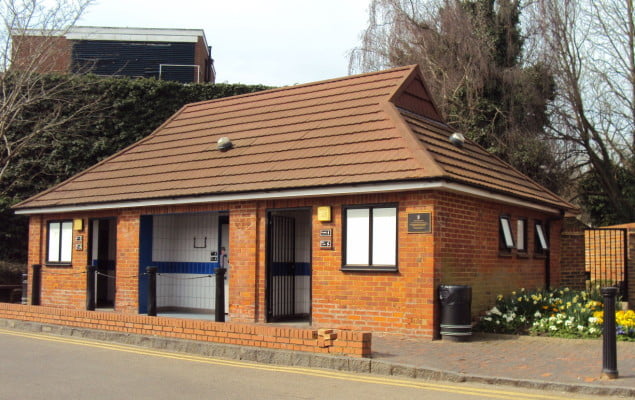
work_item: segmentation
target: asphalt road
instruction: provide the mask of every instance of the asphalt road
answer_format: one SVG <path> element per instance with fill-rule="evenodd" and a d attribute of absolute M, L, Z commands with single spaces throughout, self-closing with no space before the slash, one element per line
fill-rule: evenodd
<path fill-rule="evenodd" d="M 117 399 L 152 400 L 171 399 L 358 399 L 442 399 L 446 400 L 465 399 L 588 399 L 593 398 L 562 393 L 544 392 L 481 385 L 444 383 L 347 373 L 337 371 L 279 366 L 211 358 L 97 341 L 0 329 L 0 400 L 29 399 L 65 400 L 74 399 L 107 400 Z"/>

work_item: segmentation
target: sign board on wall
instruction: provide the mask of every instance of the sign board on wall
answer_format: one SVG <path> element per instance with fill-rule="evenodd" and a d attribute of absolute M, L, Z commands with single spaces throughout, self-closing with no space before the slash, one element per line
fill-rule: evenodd
<path fill-rule="evenodd" d="M 432 233 L 431 212 L 423 212 L 421 213 L 408 213 L 408 233 Z"/>

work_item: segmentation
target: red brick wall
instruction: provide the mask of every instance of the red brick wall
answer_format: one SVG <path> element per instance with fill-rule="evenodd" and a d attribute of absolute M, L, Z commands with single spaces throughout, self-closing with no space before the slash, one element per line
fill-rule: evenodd
<path fill-rule="evenodd" d="M 202 37 L 199 37 L 195 47 L 194 64 L 199 65 L 200 69 L 197 77 L 195 76 L 194 82 L 197 82 L 198 77 L 198 82 L 202 83 L 206 82 L 206 62 L 208 59 L 208 50 Z"/>
<path fill-rule="evenodd" d="M 585 242 L 584 231 L 576 231 L 566 232 L 561 233 L 561 279 L 560 284 L 574 289 L 582 290 L 586 290 L 585 275 Z"/>
<path fill-rule="evenodd" d="M 88 238 L 85 223 L 83 231 L 73 231 L 73 237 L 82 234 L 83 238 L 84 251 L 72 250 L 72 265 L 50 265 L 46 264 L 47 254 L 47 226 L 49 221 L 56 220 L 66 220 L 74 218 L 64 214 L 42 216 L 30 216 L 30 222 L 29 233 L 30 237 L 28 261 L 29 265 L 29 293 L 31 293 L 32 278 L 31 267 L 34 263 L 42 265 L 41 274 L 41 305 L 63 307 L 78 309 L 85 308 L 86 296 L 86 277 L 85 273 L 88 262 L 86 249 Z"/>
<path fill-rule="evenodd" d="M 260 286 L 265 280 L 259 281 L 261 277 L 259 265 L 262 254 L 258 251 L 258 244 L 257 235 L 259 231 L 259 221 L 257 208 L 255 203 L 240 202 L 232 205 L 230 211 L 229 225 L 230 237 L 231 267 L 229 285 L 229 296 L 230 314 L 232 321 L 245 322 L 253 322 L 259 319 L 255 311 L 260 310 L 260 298 L 257 294 L 262 291 Z"/>
<path fill-rule="evenodd" d="M 369 332 L 333 331 L 334 335 L 326 334 L 314 329 L 305 329 L 286 327 L 273 327 L 232 323 L 220 323 L 209 321 L 191 320 L 89 311 L 81 311 L 56 308 L 0 303 L 0 318 L 11 319 L 66 326 L 122 332 L 145 335 L 153 335 L 174 338 L 267 348 L 359 357 L 370 357 L 372 336 Z"/>
<path fill-rule="evenodd" d="M 266 232 L 267 210 L 303 207 L 312 208 L 312 323 L 318 327 L 357 329 L 431 337 L 436 333 L 436 289 L 439 284 L 464 284 L 473 286 L 473 315 L 490 308 L 497 294 L 524 288 L 531 289 L 545 285 L 545 263 L 550 260 L 551 285 L 559 285 L 559 243 L 560 221 L 550 220 L 550 258 L 533 254 L 534 243 L 533 224 L 537 218 L 546 225 L 550 217 L 543 213 L 442 192 L 411 192 L 402 193 L 344 196 L 321 198 L 222 203 L 187 206 L 170 206 L 63 215 L 64 219 L 83 218 L 87 227 L 89 218 L 117 216 L 117 291 L 115 305 L 116 311 L 134 315 L 138 309 L 139 233 L 140 215 L 210 211 L 229 211 L 231 262 L 229 302 L 231 322 L 265 322 Z M 342 205 L 398 203 L 398 272 L 342 272 Z M 88 262 L 88 229 L 84 228 L 85 251 L 74 251 L 72 267 L 43 267 L 42 305 L 79 309 L 85 308 L 85 267 Z M 499 254 L 499 218 L 501 214 L 510 214 L 514 234 L 518 217 L 528 218 L 528 254 L 524 256 L 513 251 L 509 257 Z M 46 219 L 59 219 L 59 215 L 46 217 L 41 224 L 38 216 L 31 219 L 31 234 L 30 263 L 43 263 L 46 239 Z M 432 234 L 407 234 L 407 213 L 432 212 Z M 333 250 L 319 249 L 321 229 L 333 229 Z M 317 206 L 332 206 L 332 222 L 321 222 L 317 219 Z M 73 273 L 72 277 L 52 274 L 55 272 Z"/>
<path fill-rule="evenodd" d="M 33 36 L 14 36 L 12 45 L 13 57 L 12 67 L 20 69 L 29 69 L 39 73 L 62 72 L 66 72 L 70 71 L 71 61 L 71 51 L 72 45 L 70 41 L 63 37 Z"/>
<path fill-rule="evenodd" d="M 545 286 L 545 264 L 548 260 L 545 256 L 534 254 L 534 220 L 541 220 L 545 227 L 549 217 L 545 214 L 523 208 L 504 205 L 497 203 L 474 199 L 455 194 L 443 193 L 436 193 L 434 197 L 435 217 L 435 271 L 436 275 L 435 288 L 440 284 L 457 285 L 470 285 L 472 289 L 472 314 L 476 315 L 492 306 L 498 294 L 507 294 L 521 288 L 534 289 Z M 518 218 L 527 218 L 527 255 L 520 255 L 514 248 L 510 255 L 502 255 L 499 250 L 499 217 L 504 214 L 510 215 L 514 239 L 516 234 L 516 222 Z M 557 264 L 560 258 L 559 245 L 560 221 L 550 221 L 551 229 L 549 234 L 551 285 L 557 285 L 559 270 Z"/>
<path fill-rule="evenodd" d="M 116 271 L 116 288 L 115 307 L 116 311 L 127 313 L 137 313 L 139 308 L 138 300 L 139 270 L 139 261 L 140 215 L 138 209 L 122 210 L 117 220 Z"/>
<path fill-rule="evenodd" d="M 345 328 L 357 327 L 378 332 L 399 333 L 431 337 L 433 328 L 434 294 L 431 286 L 433 281 L 433 234 L 407 234 L 407 213 L 428 211 L 433 212 L 430 201 L 424 192 L 406 194 L 368 195 L 333 198 L 320 200 L 319 205 L 332 205 L 332 223 L 322 223 L 317 220 L 317 212 L 313 211 L 313 237 L 312 316 L 313 322 L 319 325 L 329 325 Z M 394 203 L 399 202 L 398 225 L 398 272 L 341 272 L 342 258 L 342 205 Z M 319 229 L 333 229 L 333 250 L 323 250 L 319 248 Z"/>

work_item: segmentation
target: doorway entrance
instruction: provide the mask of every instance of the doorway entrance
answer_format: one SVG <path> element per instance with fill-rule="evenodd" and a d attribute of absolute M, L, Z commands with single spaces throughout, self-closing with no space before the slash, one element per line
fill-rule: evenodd
<path fill-rule="evenodd" d="M 90 234 L 91 242 L 91 264 L 96 267 L 95 297 L 96 307 L 105 308 L 110 308 L 114 307 L 116 280 L 116 218 L 101 218 L 92 220 L 90 226 L 91 230 Z"/>
<path fill-rule="evenodd" d="M 267 322 L 288 321 L 310 321 L 311 301 L 311 209 L 287 209 L 285 210 L 272 210 L 268 212 L 267 257 L 267 279 L 266 294 Z"/>

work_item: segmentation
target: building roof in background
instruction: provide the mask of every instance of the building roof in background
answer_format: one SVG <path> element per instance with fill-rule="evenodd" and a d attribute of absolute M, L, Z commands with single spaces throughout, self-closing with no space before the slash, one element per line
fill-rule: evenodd
<path fill-rule="evenodd" d="M 87 40 L 110 41 L 154 42 L 175 42 L 196 43 L 201 36 L 206 43 L 204 30 L 200 29 L 175 29 L 153 28 L 133 28 L 81 26 L 76 26 L 69 29 L 64 36 L 70 40 Z"/>
<path fill-rule="evenodd" d="M 632 223 L 619 224 L 617 225 L 605 226 L 601 228 L 616 229 L 635 229 L 635 222 L 631 222 Z"/>
<path fill-rule="evenodd" d="M 417 66 L 404 67 L 186 105 L 148 137 L 62 183 L 17 205 L 22 210 L 139 202 L 150 200 L 191 199 L 232 194 L 237 200 L 242 196 L 319 188 L 356 187 L 360 185 L 410 184 L 445 182 L 564 210 L 574 210 L 574 206 L 531 180 L 468 139 L 462 148 L 451 144 L 448 139 L 453 130 L 443 122 L 429 95 Z M 232 150 L 217 150 L 217 140 L 227 136 L 233 144 Z"/>

